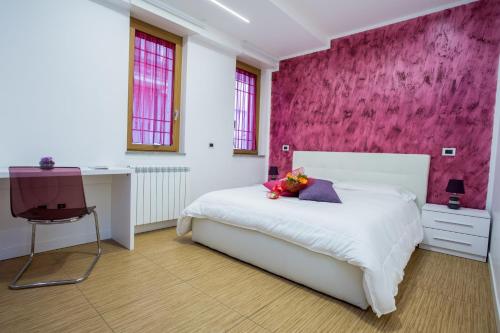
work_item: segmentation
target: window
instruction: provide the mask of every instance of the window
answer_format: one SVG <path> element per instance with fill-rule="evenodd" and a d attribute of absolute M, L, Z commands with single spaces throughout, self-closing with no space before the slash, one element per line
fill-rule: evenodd
<path fill-rule="evenodd" d="M 258 136 L 260 89 L 260 70 L 251 66 L 245 64 L 238 61 L 236 69 L 235 86 L 235 104 L 234 121 L 233 144 L 234 153 L 239 154 L 257 154 L 258 146 Z"/>
<path fill-rule="evenodd" d="M 179 142 L 180 76 L 181 72 L 182 44 L 182 38 L 135 19 L 131 18 L 130 33 L 128 122 L 127 149 L 142 151 L 178 151 Z"/>

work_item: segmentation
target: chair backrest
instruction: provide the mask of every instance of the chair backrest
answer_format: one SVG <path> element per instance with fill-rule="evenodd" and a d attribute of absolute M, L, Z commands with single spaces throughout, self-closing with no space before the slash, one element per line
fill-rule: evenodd
<path fill-rule="evenodd" d="M 17 217 L 25 217 L 27 212 L 31 210 L 43 210 L 44 214 L 42 214 L 41 219 L 46 220 L 54 220 L 74 217 L 75 210 L 83 210 L 87 208 L 85 198 L 82 178 L 80 168 L 76 167 L 56 167 L 47 171 L 37 167 L 9 167 L 10 183 L 10 199 L 12 216 Z"/>

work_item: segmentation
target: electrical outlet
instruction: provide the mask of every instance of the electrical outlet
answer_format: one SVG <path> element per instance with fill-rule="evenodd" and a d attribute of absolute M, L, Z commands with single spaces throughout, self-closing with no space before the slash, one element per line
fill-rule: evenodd
<path fill-rule="evenodd" d="M 282 145 L 282 151 L 288 152 L 290 149 L 289 145 Z"/>
<path fill-rule="evenodd" d="M 456 148 L 442 148 L 442 156 L 447 156 L 451 157 L 456 156 Z"/>

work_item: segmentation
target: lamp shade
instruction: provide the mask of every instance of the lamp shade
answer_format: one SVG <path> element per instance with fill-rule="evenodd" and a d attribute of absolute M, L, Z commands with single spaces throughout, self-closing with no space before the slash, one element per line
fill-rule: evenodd
<path fill-rule="evenodd" d="M 279 172 L 278 171 L 278 167 L 276 166 L 270 166 L 269 168 L 268 175 L 271 176 L 278 176 Z"/>
<path fill-rule="evenodd" d="M 446 192 L 451 193 L 459 194 L 463 194 L 465 193 L 464 184 L 464 180 L 450 179 L 447 186 L 446 191 Z"/>

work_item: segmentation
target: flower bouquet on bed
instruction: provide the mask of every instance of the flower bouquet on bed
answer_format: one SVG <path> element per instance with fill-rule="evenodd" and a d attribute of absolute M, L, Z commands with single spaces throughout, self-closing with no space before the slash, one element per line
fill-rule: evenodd
<path fill-rule="evenodd" d="M 287 173 L 286 177 L 280 180 L 271 190 L 268 194 L 268 198 L 272 199 L 276 199 L 280 197 L 283 192 L 287 192 L 293 194 L 297 193 L 301 190 L 308 186 L 309 180 L 307 176 L 304 172 L 304 168 L 301 167 L 292 171 Z"/>

